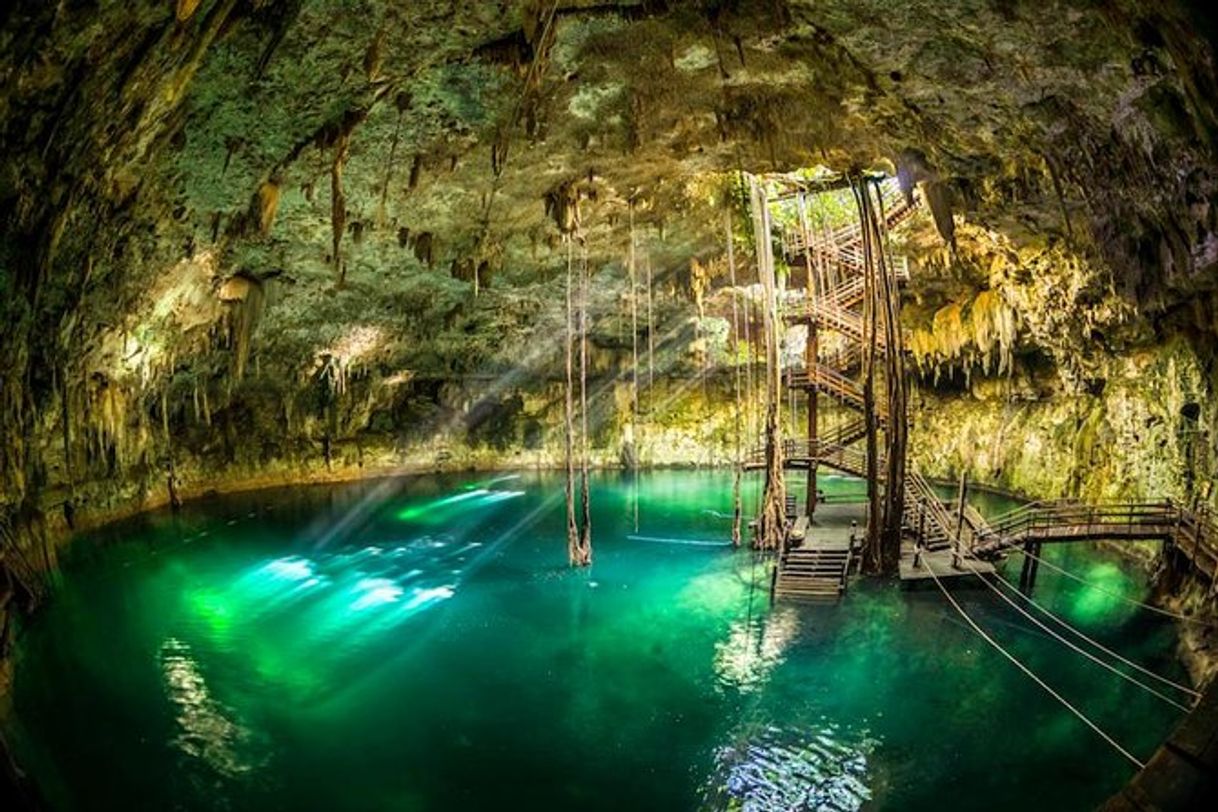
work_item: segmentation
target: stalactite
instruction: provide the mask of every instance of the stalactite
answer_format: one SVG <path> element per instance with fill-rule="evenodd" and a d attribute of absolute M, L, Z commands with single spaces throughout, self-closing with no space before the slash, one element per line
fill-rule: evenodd
<path fill-rule="evenodd" d="M 256 194 L 256 211 L 258 232 L 265 237 L 270 233 L 276 215 L 280 200 L 282 179 L 275 175 L 261 183 Z"/>
<path fill-rule="evenodd" d="M 342 237 L 346 227 L 347 211 L 342 179 L 346 161 L 349 155 L 350 131 L 344 131 L 336 138 L 330 172 L 331 180 L 331 215 L 332 237 L 332 257 L 335 271 L 338 276 L 338 283 L 340 287 L 345 284 L 346 267 L 342 260 L 341 249 Z"/>
<path fill-rule="evenodd" d="M 377 228 L 383 228 L 387 220 L 387 202 L 390 188 L 392 183 L 403 118 L 406 110 L 409 106 L 411 101 L 410 95 L 406 93 L 399 93 L 395 100 L 397 115 L 389 152 L 387 157 L 384 177 L 377 212 Z"/>
<path fill-rule="evenodd" d="M 200 4 L 201 0 L 176 0 L 175 7 L 175 15 L 178 22 L 183 23 L 187 22 L 193 15 Z"/>
<path fill-rule="evenodd" d="M 225 323 L 225 339 L 232 353 L 232 374 L 234 380 L 240 381 L 243 377 L 249 358 L 253 335 L 263 312 L 265 301 L 264 284 L 256 277 L 248 273 L 240 272 L 228 278 L 221 287 L 218 295 L 228 308 Z"/>

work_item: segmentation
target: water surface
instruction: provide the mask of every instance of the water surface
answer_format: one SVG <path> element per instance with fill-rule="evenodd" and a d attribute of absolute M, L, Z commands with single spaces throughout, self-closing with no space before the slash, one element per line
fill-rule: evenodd
<path fill-rule="evenodd" d="M 593 497 L 595 566 L 579 573 L 566 568 L 561 479 L 548 475 L 426 477 L 215 498 L 189 505 L 178 517 L 156 513 L 94 533 L 77 543 L 53 602 L 22 636 L 9 733 L 18 755 L 59 809 L 339 810 L 570 809 L 744 810 L 975 809 L 979 797 L 993 810 L 1076 810 L 1090 808 L 1128 780 L 1130 766 L 968 629 L 936 591 L 904 592 L 888 584 L 858 581 L 838 606 L 768 605 L 768 562 L 730 547 L 730 473 L 666 472 L 595 477 Z M 1179 716 L 1179 712 L 1066 651 L 984 589 L 957 593 L 969 614 L 1130 749 L 1145 759 Z M 1112 596 L 1141 596 L 1146 585 L 1096 550 L 1077 547 L 1047 554 L 1104 586 L 1092 591 L 1042 568 L 1036 598 L 1104 642 L 1163 672 L 1178 675 L 1171 625 Z M 862 494 L 860 482 L 829 477 L 823 484 L 830 497 Z"/>

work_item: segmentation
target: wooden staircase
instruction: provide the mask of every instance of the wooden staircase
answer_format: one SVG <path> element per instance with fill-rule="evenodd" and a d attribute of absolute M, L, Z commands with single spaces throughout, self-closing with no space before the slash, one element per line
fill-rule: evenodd
<path fill-rule="evenodd" d="M 781 555 L 775 573 L 773 593 L 775 597 L 783 597 L 806 600 L 836 600 L 844 593 L 851 560 L 850 546 L 823 547 L 813 546 L 791 548 Z"/>
<path fill-rule="evenodd" d="M 867 325 L 865 301 L 869 296 L 897 297 L 896 288 L 908 279 L 908 266 L 888 261 L 873 267 L 865 256 L 862 222 L 847 223 L 832 231 L 812 234 L 806 223 L 785 233 L 783 246 L 788 264 L 807 268 L 808 290 L 788 292 L 781 303 L 785 322 L 809 326 L 809 338 L 802 364 L 783 373 L 785 385 L 808 395 L 810 416 L 819 395 L 834 400 L 856 415 L 826 430 L 815 424 L 809 427 L 810 438 L 786 440 L 781 448 L 783 468 L 814 471 L 822 466 L 866 479 L 870 468 L 881 485 L 888 475 L 885 452 L 877 447 L 873 466 L 868 466 L 867 453 L 856 445 L 867 437 L 869 429 L 891 433 L 893 419 L 888 407 L 887 372 L 873 374 L 873 397 L 864 396 L 863 361 L 865 352 L 886 353 L 888 341 L 882 328 Z M 836 600 L 844 591 L 852 557 L 853 542 L 826 532 L 816 539 L 808 530 L 808 517 L 798 518 L 787 540 L 802 545 L 785 547 L 774 567 L 772 589 L 773 596 L 818 600 Z M 902 536 L 928 553 L 965 555 L 974 540 L 985 530 L 983 520 L 972 511 L 962 514 L 950 510 L 923 477 L 908 466 L 903 477 Z M 879 213 L 886 229 L 892 229 L 911 216 L 916 204 L 902 195 L 894 182 L 880 185 Z M 766 449 L 754 449 L 743 462 L 746 469 L 763 469 L 766 464 Z M 876 278 L 877 290 L 870 289 L 869 282 L 881 267 L 886 276 Z M 902 352 L 898 331 L 893 338 L 895 352 Z"/>

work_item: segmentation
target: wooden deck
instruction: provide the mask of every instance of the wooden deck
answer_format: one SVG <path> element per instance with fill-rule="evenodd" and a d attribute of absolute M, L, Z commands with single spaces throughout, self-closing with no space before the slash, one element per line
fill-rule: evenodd
<path fill-rule="evenodd" d="M 1182 722 L 1142 769 L 1121 792 L 1111 798 L 1100 808 L 1101 812 L 1182 812 L 1218 808 L 1218 680 L 1210 685 L 1198 705 Z"/>
<path fill-rule="evenodd" d="M 933 587 L 935 576 L 946 585 L 955 584 L 980 587 L 984 586 L 976 575 L 991 577 L 996 575 L 996 569 L 992 563 L 968 556 L 964 558 L 965 564 L 958 568 L 953 565 L 953 554 L 951 550 L 924 550 L 916 566 L 914 546 L 908 543 L 903 544 L 899 566 L 900 580 L 904 586 L 915 586 L 924 584 Z"/>

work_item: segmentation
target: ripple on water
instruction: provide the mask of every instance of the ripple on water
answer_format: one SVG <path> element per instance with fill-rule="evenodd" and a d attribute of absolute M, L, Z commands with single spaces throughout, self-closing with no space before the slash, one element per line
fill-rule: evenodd
<path fill-rule="evenodd" d="M 778 608 L 768 616 L 734 622 L 726 639 L 716 643 L 714 664 L 717 683 L 720 689 L 733 689 L 743 692 L 754 692 L 764 687 L 773 671 L 785 661 L 787 649 L 798 636 L 800 628 L 800 616 L 791 606 Z"/>
<path fill-rule="evenodd" d="M 818 730 L 804 730 L 766 726 L 716 750 L 715 769 L 703 793 L 703 810 L 741 810 L 745 812 L 789 812 L 793 810 L 817 810 L 821 812 L 856 812 L 873 796 L 867 782 L 869 757 L 877 742 L 864 735 L 851 736 L 836 725 L 828 725 Z"/>
<path fill-rule="evenodd" d="M 213 698 L 189 646 L 173 637 L 164 640 L 160 652 L 160 660 L 167 694 L 175 709 L 177 730 L 172 745 L 189 758 L 199 760 L 224 777 L 232 778 L 249 772 L 262 764 L 245 754 L 256 749 L 250 747 L 252 735 L 249 729 L 236 721 L 234 712 Z"/>

